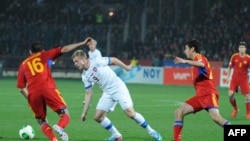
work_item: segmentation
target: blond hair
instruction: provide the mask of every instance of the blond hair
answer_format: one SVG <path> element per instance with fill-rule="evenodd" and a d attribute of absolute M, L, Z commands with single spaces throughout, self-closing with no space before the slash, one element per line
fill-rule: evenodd
<path fill-rule="evenodd" d="M 92 38 L 92 42 L 96 45 L 95 46 L 97 45 L 97 41 L 93 39 Z"/>
<path fill-rule="evenodd" d="M 87 57 L 86 53 L 82 50 L 76 50 L 72 55 L 71 57 L 72 59 L 76 57 L 87 58 Z"/>

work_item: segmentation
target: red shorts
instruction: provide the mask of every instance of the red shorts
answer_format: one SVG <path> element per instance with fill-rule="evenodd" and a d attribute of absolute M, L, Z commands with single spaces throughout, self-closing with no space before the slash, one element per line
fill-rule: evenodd
<path fill-rule="evenodd" d="M 185 102 L 193 107 L 195 113 L 196 112 L 204 109 L 208 110 L 207 109 L 215 107 L 216 108 L 220 107 L 219 106 L 218 104 L 219 96 L 216 94 L 206 94 L 208 95 L 200 96 L 194 96 L 185 101 Z"/>
<path fill-rule="evenodd" d="M 58 89 L 42 89 L 44 90 L 40 90 L 33 93 L 29 93 L 28 97 L 28 101 L 30 106 L 32 110 L 35 115 L 36 118 L 46 118 L 46 113 L 47 111 L 46 106 L 50 107 L 53 111 L 56 111 L 60 109 L 64 109 L 66 108 L 66 104 L 64 100 L 61 96 L 60 91 L 59 93 Z"/>
<path fill-rule="evenodd" d="M 245 79 L 238 81 L 240 80 L 237 81 L 233 79 L 232 79 L 229 86 L 229 90 L 231 90 L 235 92 L 239 91 L 238 90 L 238 87 L 240 87 L 241 92 L 243 95 L 248 94 L 250 93 L 249 85 L 248 80 L 249 79 Z"/>

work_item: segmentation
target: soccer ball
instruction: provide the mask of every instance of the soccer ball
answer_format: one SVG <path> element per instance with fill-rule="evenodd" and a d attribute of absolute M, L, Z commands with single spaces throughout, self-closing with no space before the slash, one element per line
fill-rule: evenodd
<path fill-rule="evenodd" d="M 21 139 L 27 139 L 25 140 L 29 139 L 33 139 L 35 135 L 35 133 L 33 127 L 29 125 L 26 125 L 22 127 L 19 131 L 19 135 Z"/>

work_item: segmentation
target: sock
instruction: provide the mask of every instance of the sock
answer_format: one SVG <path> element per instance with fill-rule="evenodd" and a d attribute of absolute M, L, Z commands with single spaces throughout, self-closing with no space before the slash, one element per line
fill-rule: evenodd
<path fill-rule="evenodd" d="M 100 123 L 102 127 L 109 131 L 114 135 L 117 136 L 121 136 L 120 132 L 119 132 L 109 119 L 106 117 L 105 117 L 103 121 Z"/>
<path fill-rule="evenodd" d="M 154 131 L 150 126 L 145 119 L 140 113 L 136 113 L 134 119 L 139 125 L 145 129 L 146 129 L 149 134 L 153 132 Z"/>
<path fill-rule="evenodd" d="M 230 97 L 230 102 L 234 109 L 234 110 L 238 110 L 237 103 L 236 104 L 236 99 L 234 97 Z"/>
<path fill-rule="evenodd" d="M 247 99 L 246 102 L 246 114 L 250 114 L 250 99 Z"/>
<path fill-rule="evenodd" d="M 68 114 L 64 114 L 60 115 L 60 118 L 57 124 L 59 126 L 62 128 L 65 128 L 69 123 L 70 119 Z"/>
<path fill-rule="evenodd" d="M 44 123 L 46 122 L 42 123 L 41 128 L 41 129 L 45 136 L 46 136 L 51 140 L 55 139 L 56 137 L 52 130 L 52 128 L 47 124 L 49 123 Z"/>
<path fill-rule="evenodd" d="M 183 126 L 183 121 L 176 121 L 175 120 L 173 129 L 174 135 L 174 139 L 175 141 L 179 141 L 181 138 L 181 133 Z"/>

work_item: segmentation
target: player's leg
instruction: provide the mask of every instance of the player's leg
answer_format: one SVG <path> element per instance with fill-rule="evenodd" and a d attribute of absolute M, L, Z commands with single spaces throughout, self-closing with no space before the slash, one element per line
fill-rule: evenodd
<path fill-rule="evenodd" d="M 51 141 L 57 141 L 57 139 L 54 133 L 53 132 L 52 128 L 48 123 L 46 119 L 47 118 L 40 118 L 38 117 L 36 118 L 37 120 L 40 125 L 40 127 L 44 135 L 46 135 L 50 140 Z"/>
<path fill-rule="evenodd" d="M 174 141 L 181 141 L 181 136 L 183 125 L 184 116 L 190 113 L 194 112 L 194 111 L 193 107 L 189 104 L 187 103 L 183 103 L 175 112 L 175 118 L 173 127 L 173 131 Z M 191 100 L 190 98 L 190 104 L 191 102 L 192 98 Z"/>
<path fill-rule="evenodd" d="M 148 132 L 151 137 L 152 137 L 157 141 L 162 141 L 162 139 L 161 135 L 157 131 L 152 128 L 151 127 L 142 115 L 134 110 L 133 105 L 133 103 L 131 97 L 127 88 L 125 85 L 122 85 L 120 89 L 120 94 L 117 95 L 118 101 L 121 106 L 121 107 L 129 118 L 133 119 L 137 123 Z"/>
<path fill-rule="evenodd" d="M 246 111 L 246 118 L 249 119 L 250 119 L 250 90 L 249 86 L 248 79 L 246 79 L 244 84 L 243 81 L 241 86 L 240 86 L 242 94 L 245 96 L 245 105 L 246 109 L 245 107 Z"/>
<path fill-rule="evenodd" d="M 113 112 L 117 104 L 117 101 L 115 101 L 113 105 L 109 110 L 108 112 Z"/>
<path fill-rule="evenodd" d="M 55 112 L 59 115 L 60 118 L 57 124 L 53 125 L 53 129 L 58 133 L 63 141 L 68 141 L 69 139 L 68 135 L 64 129 L 65 129 L 65 128 L 69 123 L 69 113 L 67 109 L 65 107 L 64 109 L 60 109 Z"/>
<path fill-rule="evenodd" d="M 237 104 L 235 97 L 235 92 L 238 92 L 238 87 L 232 80 L 229 87 L 229 89 L 228 93 L 229 101 L 233 108 L 233 111 L 231 115 L 234 119 L 236 117 L 239 110 Z"/>
<path fill-rule="evenodd" d="M 162 137 L 161 134 L 151 127 L 144 117 L 140 113 L 136 112 L 135 111 L 133 107 L 128 108 L 124 109 L 124 111 L 128 117 L 132 119 L 143 128 L 148 132 L 151 137 L 155 139 L 155 141 L 162 141 Z"/>
<path fill-rule="evenodd" d="M 221 116 L 218 108 L 212 108 L 208 109 L 208 111 L 213 121 L 219 125 L 223 127 L 225 126 L 223 125 L 228 125 L 231 123 L 229 121 L 225 119 Z"/>
<path fill-rule="evenodd" d="M 28 100 L 29 102 L 29 104 L 34 114 L 37 121 L 40 126 L 41 130 L 45 136 L 49 138 L 50 140 L 51 141 L 57 141 L 57 139 L 55 135 L 52 130 L 51 126 L 48 123 L 46 119 L 46 104 L 43 99 L 43 98 L 40 94 L 41 91 L 37 92 L 35 93 L 37 94 L 29 94 Z"/>
<path fill-rule="evenodd" d="M 246 100 L 245 104 L 246 108 L 246 118 L 249 119 L 250 119 L 250 94 L 246 94 L 245 96 Z"/>
<path fill-rule="evenodd" d="M 121 134 L 113 124 L 109 118 L 107 117 L 107 113 L 112 106 L 113 106 L 115 101 L 113 100 L 111 96 L 104 93 L 101 98 L 100 98 L 98 103 L 96 107 L 96 111 L 94 116 L 94 120 L 99 123 L 102 127 L 111 133 L 111 136 L 105 140 L 109 141 L 120 141 L 122 140 L 122 136 Z"/>
<path fill-rule="evenodd" d="M 57 123 L 58 124 L 53 125 L 53 129 L 58 133 L 63 141 L 68 141 L 69 139 L 67 132 L 65 130 L 66 126 L 68 125 L 70 121 L 70 117 L 69 112 L 67 108 L 66 104 L 63 98 L 58 90 L 59 89 L 48 89 L 45 97 L 45 94 L 44 97 L 47 105 L 55 112 L 59 115 L 59 119 Z"/>
<path fill-rule="evenodd" d="M 221 116 L 218 108 L 219 106 L 218 102 L 219 100 L 219 96 L 216 94 L 210 94 L 212 95 L 207 95 L 207 97 L 202 97 L 204 98 L 200 100 L 203 105 L 202 105 L 209 113 L 213 121 L 219 125 L 223 127 L 225 126 L 223 125 L 227 125 L 230 124 L 229 121 L 228 121 Z"/>

